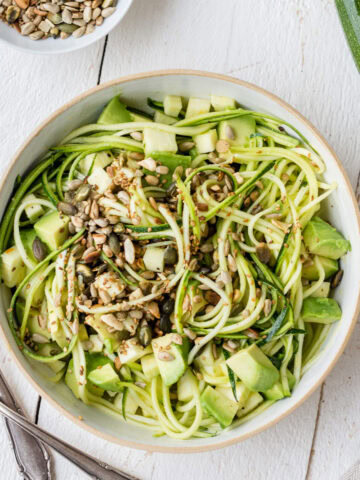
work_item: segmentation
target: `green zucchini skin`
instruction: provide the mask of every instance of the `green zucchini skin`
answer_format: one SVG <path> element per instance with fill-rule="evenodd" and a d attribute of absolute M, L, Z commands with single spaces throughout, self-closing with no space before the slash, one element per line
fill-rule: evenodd
<path fill-rule="evenodd" d="M 349 46 L 351 51 L 356 65 L 360 73 L 360 0 L 335 0 L 335 2 L 340 20 Z"/>

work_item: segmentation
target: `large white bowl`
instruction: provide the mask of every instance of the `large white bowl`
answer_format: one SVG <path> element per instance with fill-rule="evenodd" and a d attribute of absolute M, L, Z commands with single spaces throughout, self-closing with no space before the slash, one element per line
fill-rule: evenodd
<path fill-rule="evenodd" d="M 207 96 L 215 94 L 233 97 L 240 103 L 251 109 L 273 114 L 288 121 L 304 134 L 324 158 L 327 168 L 325 176 L 327 181 L 337 181 L 338 187 L 328 204 L 328 217 L 352 244 L 352 249 L 342 261 L 344 276 L 342 282 L 336 292 L 336 298 L 340 303 L 343 314 L 341 321 L 334 324 L 322 350 L 322 355 L 305 375 L 291 397 L 278 402 L 260 415 L 237 428 L 215 437 L 179 441 L 165 437 L 155 438 L 146 430 L 120 421 L 116 423 L 113 418 L 76 400 L 65 384 L 52 384 L 44 378 L 42 366 L 26 359 L 17 348 L 7 323 L 6 316 L 7 303 L 4 299 L 0 305 L 2 311 L 1 332 L 20 369 L 40 394 L 53 404 L 57 409 L 80 426 L 110 441 L 132 447 L 154 451 L 173 452 L 194 452 L 220 448 L 242 440 L 269 427 L 290 413 L 314 392 L 335 364 L 348 341 L 359 311 L 360 273 L 360 217 L 355 198 L 346 174 L 335 154 L 314 127 L 289 105 L 261 88 L 229 77 L 203 72 L 178 70 L 146 73 L 125 77 L 95 88 L 78 97 L 59 110 L 44 122 L 18 151 L 0 185 L 0 214 L 2 215 L 9 199 L 16 176 L 30 169 L 49 148 L 59 142 L 65 135 L 78 126 L 94 121 L 107 101 L 120 92 L 125 102 L 143 109 L 148 96 L 162 98 L 165 93 L 189 96 Z M 78 421 L 80 414 L 84 420 Z"/>
<path fill-rule="evenodd" d="M 50 55 L 55 54 L 66 53 L 84 48 L 96 42 L 108 34 L 122 20 L 134 0 L 117 0 L 116 10 L 110 17 L 106 18 L 101 26 L 95 28 L 93 33 L 77 38 L 71 36 L 64 40 L 59 38 L 55 39 L 51 38 L 36 41 L 32 40 L 27 36 L 23 36 L 14 29 L 0 20 L 0 40 L 18 49 L 29 53 Z"/>

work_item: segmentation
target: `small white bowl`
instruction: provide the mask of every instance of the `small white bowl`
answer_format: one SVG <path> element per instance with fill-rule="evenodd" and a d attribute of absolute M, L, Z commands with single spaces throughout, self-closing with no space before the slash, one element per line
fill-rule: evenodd
<path fill-rule="evenodd" d="M 360 213 L 348 177 L 332 149 L 308 121 L 282 100 L 259 87 L 225 76 L 203 72 L 175 70 L 145 73 L 122 78 L 95 88 L 80 96 L 57 111 L 40 126 L 18 151 L 0 183 L 0 215 L 2 215 L 10 197 L 16 176 L 29 170 L 49 148 L 56 144 L 74 128 L 95 120 L 108 100 L 120 92 L 125 103 L 144 109 L 147 97 L 162 99 L 165 94 L 207 97 L 211 94 L 223 95 L 235 98 L 240 103 L 253 110 L 271 113 L 289 122 L 306 136 L 312 145 L 319 151 L 327 166 L 325 180 L 338 182 L 338 187 L 327 204 L 327 213 L 330 220 L 351 242 L 352 250 L 341 261 L 344 277 L 335 295 L 341 306 L 343 314 L 341 321 L 333 324 L 320 356 L 303 377 L 291 397 L 279 401 L 261 414 L 233 430 L 222 432 L 219 436 L 181 441 L 164 436 L 156 438 L 147 430 L 119 421 L 92 407 L 86 405 L 75 398 L 64 383 L 54 384 L 44 378 L 43 368 L 39 363 L 29 362 L 16 346 L 6 319 L 7 300 L 0 298 L 0 332 L 21 370 L 41 396 L 53 404 L 58 410 L 84 429 L 112 442 L 131 447 L 151 451 L 191 453 L 221 448 L 247 438 L 274 424 L 289 414 L 314 392 L 334 366 L 349 339 L 357 318 L 360 306 Z M 83 417 L 83 421 L 78 420 L 79 415 Z"/>
<path fill-rule="evenodd" d="M 132 4 L 133 0 L 117 0 L 116 10 L 110 17 L 106 18 L 101 26 L 95 28 L 93 33 L 77 38 L 71 36 L 64 40 L 57 38 L 50 38 L 43 40 L 34 41 L 27 36 L 20 35 L 16 30 L 0 20 L 0 41 L 1 41 L 22 51 L 35 54 L 46 54 L 44 55 L 67 53 L 84 48 L 96 42 L 108 34 L 123 18 Z"/>

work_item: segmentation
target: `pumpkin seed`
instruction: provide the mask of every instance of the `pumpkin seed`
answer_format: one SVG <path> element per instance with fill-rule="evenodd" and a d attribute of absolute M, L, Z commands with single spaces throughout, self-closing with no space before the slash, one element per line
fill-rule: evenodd
<path fill-rule="evenodd" d="M 141 344 L 143 347 L 147 347 L 151 342 L 152 338 L 152 331 L 147 322 L 143 322 L 140 328 L 139 333 L 139 340 Z"/>
<path fill-rule="evenodd" d="M 35 237 L 35 238 L 32 245 L 32 251 L 35 258 L 39 262 L 45 259 L 47 254 L 47 248 L 43 242 L 37 237 Z"/>
<path fill-rule="evenodd" d="M 66 202 L 59 202 L 57 206 L 57 209 L 62 213 L 69 216 L 74 216 L 77 212 L 77 211 L 76 207 Z"/>
<path fill-rule="evenodd" d="M 76 273 L 77 275 L 81 275 L 83 278 L 85 283 L 90 283 L 94 281 L 94 274 L 90 268 L 89 266 L 82 264 L 78 263 L 76 266 Z"/>
<path fill-rule="evenodd" d="M 165 333 L 170 333 L 172 329 L 172 326 L 170 318 L 168 314 L 164 313 L 162 316 L 161 314 L 159 326 L 160 330 L 164 332 Z"/>
<path fill-rule="evenodd" d="M 177 263 L 178 259 L 178 254 L 177 250 L 173 247 L 172 246 L 168 246 L 165 250 L 164 257 L 164 261 L 165 265 L 173 265 Z"/>
<path fill-rule="evenodd" d="M 18 18 L 20 14 L 20 8 L 16 6 L 11 5 L 7 8 L 5 16 L 7 22 L 10 23 L 10 24 L 15 22 Z"/>
<path fill-rule="evenodd" d="M 75 25 L 64 23 L 63 23 L 58 26 L 58 27 L 60 31 L 68 34 L 72 34 L 78 27 Z"/>
<path fill-rule="evenodd" d="M 111 233 L 109 236 L 109 241 L 108 239 L 109 246 L 113 253 L 117 256 L 120 252 L 120 243 L 116 234 L 115 233 Z"/>

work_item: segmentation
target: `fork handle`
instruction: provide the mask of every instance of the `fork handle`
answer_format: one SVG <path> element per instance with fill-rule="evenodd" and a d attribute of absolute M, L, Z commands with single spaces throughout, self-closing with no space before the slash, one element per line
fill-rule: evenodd
<path fill-rule="evenodd" d="M 16 423 L 27 432 L 53 448 L 62 455 L 88 474 L 92 478 L 95 480 L 140 480 L 123 472 L 122 472 L 95 458 L 86 454 L 62 441 L 20 415 L 8 407 L 0 400 L 0 414 Z"/>

